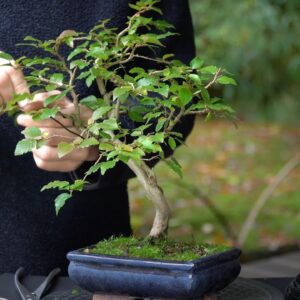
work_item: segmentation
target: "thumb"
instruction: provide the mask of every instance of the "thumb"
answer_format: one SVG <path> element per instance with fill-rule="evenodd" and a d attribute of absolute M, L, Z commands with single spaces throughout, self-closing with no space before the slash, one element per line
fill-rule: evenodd
<path fill-rule="evenodd" d="M 11 78 L 14 88 L 16 94 L 30 93 L 29 89 L 25 80 L 23 72 L 19 69 L 15 69 L 14 68 L 15 72 L 12 72 Z"/>
<path fill-rule="evenodd" d="M 8 74 L 12 83 L 14 89 L 14 93 L 18 94 L 29 93 L 29 89 L 25 80 L 23 72 L 18 68 L 15 64 L 14 60 L 10 60 L 2 58 L 0 58 L 0 65 L 2 69 L 2 70 Z"/>

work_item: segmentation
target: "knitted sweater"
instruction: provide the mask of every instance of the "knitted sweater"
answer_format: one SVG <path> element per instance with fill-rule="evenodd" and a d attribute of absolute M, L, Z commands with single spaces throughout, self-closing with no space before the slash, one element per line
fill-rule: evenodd
<path fill-rule="evenodd" d="M 131 234 L 127 188 L 127 180 L 131 175 L 125 165 L 121 165 L 101 178 L 97 189 L 75 194 L 73 198 L 69 201 L 56 217 L 53 200 L 58 192 L 50 191 L 40 193 L 40 188 L 45 184 L 55 179 L 64 180 L 70 180 L 70 176 L 66 173 L 46 172 L 37 168 L 30 154 L 20 157 L 15 157 L 13 153 L 16 144 L 21 137 L 21 128 L 15 125 L 12 119 L 4 115 L 0 119 L 0 238 L 0 274 L 6 272 L 15 272 L 18 267 L 22 266 L 32 274 L 45 274 L 55 267 L 62 267 L 65 273 L 67 264 L 65 255 L 68 251 L 95 243 L 102 238 L 120 234 L 127 235 Z M 110 18 L 113 26 L 122 28 L 131 12 L 128 6 L 128 0 L 80 0 L 76 1 L 68 0 L 61 1 L 55 0 L 0 0 L 0 49 L 18 57 L 35 53 L 32 48 L 15 47 L 15 44 L 20 43 L 27 34 L 42 39 L 53 39 L 65 29 L 72 29 L 84 32 L 89 30 L 98 20 Z M 161 6 L 164 12 L 164 18 L 174 24 L 181 35 L 171 38 L 163 52 L 176 54 L 177 58 L 187 62 L 194 56 L 193 34 L 189 9 L 187 0 L 162 0 Z M 186 138 L 192 127 L 194 121 L 190 118 L 184 120 L 180 125 L 180 130 Z M 80 86 L 80 98 L 92 92 Z"/>

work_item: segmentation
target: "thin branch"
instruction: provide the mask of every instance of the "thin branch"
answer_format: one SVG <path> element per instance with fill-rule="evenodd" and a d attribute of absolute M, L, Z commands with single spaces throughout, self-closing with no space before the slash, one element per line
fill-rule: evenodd
<path fill-rule="evenodd" d="M 185 108 L 181 108 L 180 112 L 176 115 L 176 117 L 171 125 L 171 123 L 170 123 L 165 131 L 166 133 L 172 131 L 172 130 L 176 124 L 180 121 L 185 112 Z"/>
<path fill-rule="evenodd" d="M 50 117 L 50 119 L 51 119 L 57 123 L 63 128 L 70 133 L 75 135 L 83 139 L 84 139 L 84 137 L 76 132 L 75 132 L 71 130 L 62 123 L 53 117 Z"/>
<path fill-rule="evenodd" d="M 104 97 L 104 96 L 106 93 L 106 89 L 104 81 L 102 77 L 97 77 L 96 81 L 97 83 L 98 88 L 102 97 Z"/>
<path fill-rule="evenodd" d="M 257 200 L 254 206 L 250 212 L 243 225 L 238 238 L 238 245 L 243 246 L 254 224 L 257 217 L 266 203 L 280 183 L 284 181 L 291 171 L 295 169 L 300 163 L 300 153 L 297 153 L 294 157 L 287 162 L 277 174 L 274 179 L 263 191 Z"/>
<path fill-rule="evenodd" d="M 216 82 L 218 78 L 221 73 L 222 69 L 220 68 L 219 68 L 214 77 L 212 81 L 208 83 L 205 87 L 205 89 L 207 89 L 211 86 Z"/>
<path fill-rule="evenodd" d="M 141 55 L 135 54 L 137 55 L 134 55 L 135 58 L 139 58 L 152 61 L 162 64 L 169 65 L 167 64 L 171 64 L 172 63 L 165 60 L 162 60 L 149 57 Z"/>

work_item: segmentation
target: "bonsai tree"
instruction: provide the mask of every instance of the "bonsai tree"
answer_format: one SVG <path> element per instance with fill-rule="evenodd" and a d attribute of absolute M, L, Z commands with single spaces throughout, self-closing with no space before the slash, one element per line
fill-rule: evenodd
<path fill-rule="evenodd" d="M 164 194 L 157 181 L 151 162 L 159 159 L 163 161 L 180 176 L 182 176 L 180 164 L 173 157 L 166 158 L 163 151 L 167 146 L 173 150 L 182 143 L 182 135 L 176 130 L 176 126 L 186 115 L 202 115 L 209 119 L 213 116 L 229 117 L 233 116 L 233 111 L 222 99 L 211 97 L 208 89 L 215 84 L 235 84 L 234 80 L 223 70 L 215 66 L 204 66 L 203 60 L 199 57 L 194 58 L 189 65 L 175 59 L 171 53 L 161 57 L 157 54 L 165 39 L 175 34 L 172 25 L 159 18 L 160 10 L 156 5 L 160 0 L 141 0 L 129 5 L 135 12 L 128 20 L 125 28 L 120 31 L 109 26 L 109 20 L 101 21 L 87 33 L 77 32 L 70 30 L 63 31 L 56 39 L 43 41 L 30 36 L 25 38 L 25 44 L 43 50 L 45 55 L 41 57 L 22 57 L 15 60 L 8 54 L 1 53 L 0 58 L 7 60 L 10 65 L 23 70 L 27 74 L 25 78 L 33 92 L 14 95 L 12 100 L 1 108 L 1 112 L 13 115 L 23 110 L 20 101 L 32 101 L 35 95 L 42 92 L 54 92 L 44 102 L 44 107 L 34 111 L 25 112 L 36 121 L 51 119 L 58 123 L 66 130 L 71 131 L 57 119 L 57 116 L 71 119 L 77 132 L 70 131 L 77 137 L 71 142 L 63 142 L 58 145 L 58 154 L 61 158 L 76 149 L 94 146 L 98 147 L 99 157 L 86 171 L 83 177 L 72 182 L 64 181 L 52 181 L 41 189 L 43 190 L 55 188 L 62 192 L 55 200 L 56 213 L 61 209 L 74 192 L 82 191 L 91 174 L 99 172 L 104 175 L 106 171 L 115 167 L 117 163 L 124 163 L 132 170 L 144 188 L 156 211 L 149 237 L 159 237 L 167 233 L 170 210 Z M 30 127 L 23 131 L 24 137 L 16 146 L 15 155 L 21 155 L 44 145 L 49 137 L 37 127 Z M 92 94 L 82 100 L 76 92 L 75 85 L 78 80 L 84 80 L 88 88 L 97 83 L 99 95 Z M 67 115 L 62 112 L 59 102 L 65 96 L 69 97 L 76 108 L 73 114 Z M 92 110 L 92 116 L 84 122 L 81 114 L 84 109 Z M 125 117 L 134 122 L 135 126 L 131 129 L 122 121 Z M 147 69 L 140 67 L 145 60 L 151 62 L 151 68 Z"/>

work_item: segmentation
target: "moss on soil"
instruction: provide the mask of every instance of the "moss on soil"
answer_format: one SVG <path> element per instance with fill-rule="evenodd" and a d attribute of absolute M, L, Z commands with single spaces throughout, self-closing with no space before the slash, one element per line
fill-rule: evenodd
<path fill-rule="evenodd" d="M 198 258 L 225 251 L 231 248 L 226 246 L 202 244 L 198 244 L 187 242 L 177 242 L 164 239 L 155 240 L 147 239 L 138 239 L 134 237 L 119 237 L 117 238 L 111 238 L 100 242 L 93 247 L 95 248 L 85 249 L 84 252 L 89 253 L 132 257 L 139 258 L 159 259 L 181 261 L 189 261 Z"/>

